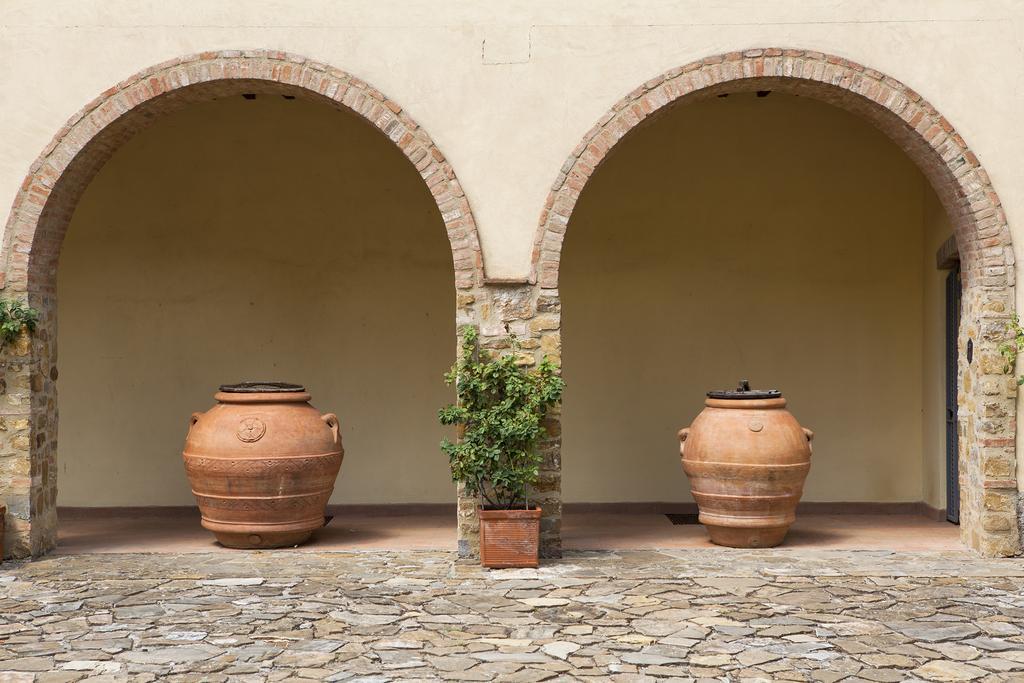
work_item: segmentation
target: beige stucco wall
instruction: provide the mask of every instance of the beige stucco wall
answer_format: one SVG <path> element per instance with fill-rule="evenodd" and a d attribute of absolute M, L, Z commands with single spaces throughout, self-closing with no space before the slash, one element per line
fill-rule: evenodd
<path fill-rule="evenodd" d="M 930 472 L 941 467 L 942 449 L 923 451 L 923 373 L 942 375 L 942 366 L 923 364 L 923 248 L 926 195 L 936 201 L 923 176 L 890 141 L 856 117 L 814 101 L 774 93 L 762 99 L 748 93 L 677 108 L 633 134 L 592 178 L 570 222 L 563 253 L 563 361 L 567 387 L 563 417 L 563 490 L 566 501 L 691 501 L 679 461 L 675 432 L 697 416 L 708 388 L 732 388 L 741 377 L 757 386 L 781 388 L 797 418 L 817 433 L 806 501 L 919 501 L 924 494 L 923 461 L 928 460 L 930 502 L 936 502 Z"/>
<path fill-rule="evenodd" d="M 127 143 L 90 185 L 70 225 L 58 275 L 60 378 L 59 504 L 66 505 L 193 505 L 180 457 L 190 412 L 209 408 L 216 385 L 247 379 L 273 379 L 305 383 L 321 411 L 338 413 L 347 454 L 333 502 L 451 502 L 455 491 L 438 444 L 443 433 L 435 411 L 453 397 L 440 378 L 455 356 L 452 256 L 439 212 L 412 165 L 384 136 L 358 117 L 304 101 L 261 96 L 251 101 L 236 97 L 192 107 L 167 118 Z"/>
<path fill-rule="evenodd" d="M 925 96 L 957 127 L 991 175 L 1016 235 L 1024 210 L 1024 137 L 1018 125 L 1024 99 L 1024 73 L 1017 67 L 1024 42 L 1024 4 L 1014 1 L 910 0 L 898 3 L 880 0 L 817 4 L 802 0 L 703 2 L 698 0 L 641 2 L 627 5 L 611 0 L 561 3 L 534 1 L 502 5 L 472 2 L 335 2 L 139 3 L 126 0 L 57 0 L 45 3 L 11 0 L 0 6 L 0 109 L 4 126 L 4 154 L 0 156 L 0 215 L 2 219 L 31 163 L 65 121 L 84 104 L 131 73 L 169 58 L 208 49 L 263 47 L 289 50 L 343 68 L 373 83 L 397 101 L 429 131 L 455 167 L 476 215 L 491 276 L 521 276 L 528 273 L 531 239 L 547 190 L 566 156 L 584 133 L 617 99 L 651 76 L 707 55 L 755 46 L 780 45 L 820 50 L 849 57 L 903 81 Z M 1024 236 L 1015 240 L 1019 262 L 1024 255 Z"/>

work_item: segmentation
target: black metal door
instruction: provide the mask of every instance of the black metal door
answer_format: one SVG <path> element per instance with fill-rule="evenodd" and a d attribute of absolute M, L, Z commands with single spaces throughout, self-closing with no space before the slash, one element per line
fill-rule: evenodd
<path fill-rule="evenodd" d="M 958 331 L 961 313 L 961 291 L 960 270 L 958 266 L 947 274 L 946 287 L 946 478 L 946 515 L 948 521 L 959 525 L 960 490 L 959 483 L 957 405 L 958 355 Z"/>

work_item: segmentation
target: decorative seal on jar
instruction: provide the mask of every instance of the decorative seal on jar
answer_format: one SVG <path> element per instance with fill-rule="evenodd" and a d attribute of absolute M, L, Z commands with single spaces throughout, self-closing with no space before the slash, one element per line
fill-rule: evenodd
<path fill-rule="evenodd" d="M 237 548 L 266 548 L 292 546 L 301 543 L 324 524 L 324 513 L 344 456 L 338 418 L 330 413 L 322 415 L 309 404 L 310 396 L 302 385 L 249 382 L 222 386 L 215 396 L 218 404 L 205 413 L 193 413 L 183 455 L 187 474 L 202 515 L 202 526 L 213 532 L 222 545 Z"/>
<path fill-rule="evenodd" d="M 252 443 L 261 439 L 266 432 L 266 424 L 257 417 L 244 417 L 239 424 L 236 434 L 239 440 L 248 443 Z"/>
<path fill-rule="evenodd" d="M 781 543 L 795 518 L 795 513 L 810 466 L 812 431 L 802 427 L 786 409 L 786 401 L 778 390 L 752 390 L 744 379 L 735 391 L 708 391 L 704 409 L 689 427 L 679 431 L 680 451 L 683 468 L 690 481 L 691 490 L 699 509 L 699 520 L 707 528 L 711 541 L 719 545 L 743 548 L 772 547 Z"/>

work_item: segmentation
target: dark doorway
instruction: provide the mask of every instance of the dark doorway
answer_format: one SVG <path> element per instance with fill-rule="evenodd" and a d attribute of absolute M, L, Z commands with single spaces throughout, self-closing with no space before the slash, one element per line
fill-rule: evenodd
<path fill-rule="evenodd" d="M 949 522 L 959 525 L 959 510 L 960 498 L 958 456 L 957 393 L 958 377 L 958 331 L 961 312 L 961 289 L 960 268 L 958 263 L 949 273 L 946 280 L 946 510 L 946 517 Z"/>

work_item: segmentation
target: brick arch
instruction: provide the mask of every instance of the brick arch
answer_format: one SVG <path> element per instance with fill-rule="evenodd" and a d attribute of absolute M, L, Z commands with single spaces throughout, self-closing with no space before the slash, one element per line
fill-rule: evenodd
<path fill-rule="evenodd" d="M 556 301 L 561 251 L 566 228 L 583 188 L 596 169 L 631 131 L 652 120 L 666 107 L 731 92 L 769 89 L 818 99 L 866 118 L 904 150 L 925 174 L 944 206 L 954 227 L 964 274 L 963 316 L 960 325 L 959 426 L 961 434 L 961 537 L 967 545 L 987 555 L 1012 555 L 1020 552 L 1020 537 L 1016 515 L 1017 498 L 1015 438 L 1016 385 L 999 361 L 998 344 L 1008 336 L 1007 324 L 1014 312 L 1014 265 L 1010 233 L 1001 203 L 984 168 L 951 123 L 915 91 L 887 75 L 843 58 L 812 51 L 770 48 L 733 52 L 699 60 L 652 78 L 618 101 L 587 133 L 563 164 L 546 200 L 534 240 L 533 271 L 539 301 Z M 546 329 L 557 329 L 559 323 L 547 313 Z M 965 351 L 969 342 L 973 348 L 973 362 L 967 363 Z"/>
<path fill-rule="evenodd" d="M 37 555 L 56 546 L 56 274 L 61 243 L 78 200 L 93 177 L 123 142 L 162 116 L 195 102 L 245 93 L 275 93 L 307 98 L 356 113 L 390 139 L 415 167 L 430 190 L 446 228 L 452 252 L 460 323 L 476 320 L 474 291 L 483 286 L 484 266 L 476 226 L 469 203 L 452 168 L 428 134 L 397 104 L 367 83 L 339 69 L 289 53 L 265 50 L 208 52 L 170 60 L 144 70 L 110 88 L 75 114 L 35 160 L 15 199 L 4 235 L 4 268 L 0 282 L 5 297 L 27 299 L 41 314 L 40 326 L 33 338 L 2 352 L 7 394 L 0 443 L 16 455 L 0 465 L 0 499 L 9 506 L 6 555 Z"/>

